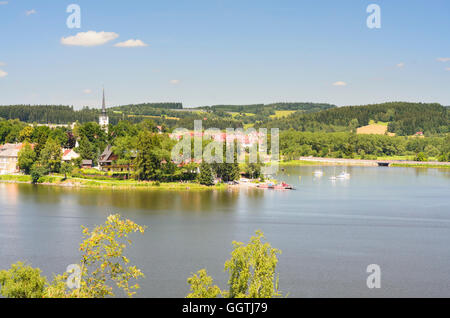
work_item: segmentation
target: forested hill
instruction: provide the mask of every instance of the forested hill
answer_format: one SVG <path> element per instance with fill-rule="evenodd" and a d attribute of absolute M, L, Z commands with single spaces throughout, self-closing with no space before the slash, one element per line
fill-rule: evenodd
<path fill-rule="evenodd" d="M 250 113 L 257 114 L 269 111 L 285 110 L 296 111 L 311 112 L 315 112 L 332 108 L 337 107 L 334 105 L 322 103 L 301 103 L 295 102 L 289 103 L 285 102 L 283 103 L 262 104 L 242 105 L 219 105 L 198 107 L 198 109 L 208 110 L 229 112 L 246 113 Z"/>
<path fill-rule="evenodd" d="M 367 125 L 372 121 L 387 123 L 388 131 L 400 135 L 412 135 L 420 131 L 426 134 L 440 134 L 450 132 L 450 108 L 439 104 L 396 102 L 361 106 L 352 106 L 338 107 L 328 104 L 302 103 L 286 103 L 243 105 L 220 105 L 195 108 L 185 112 L 181 103 L 150 103 L 112 107 L 108 108 L 108 114 L 111 124 L 115 124 L 124 119 L 136 123 L 149 119 L 153 120 L 158 125 L 164 124 L 169 128 L 180 127 L 191 128 L 194 120 L 204 120 L 204 127 L 212 127 L 223 129 L 230 127 L 252 127 L 279 128 L 283 130 L 291 129 L 302 131 L 320 131 L 327 132 L 352 131 L 359 127 Z M 18 119 L 23 122 L 32 123 L 38 123 L 65 124 L 77 121 L 81 123 L 90 122 L 97 122 L 100 112 L 100 108 L 84 108 L 76 111 L 72 106 L 52 105 L 31 106 L 27 105 L 14 105 L 12 106 L 0 106 L 0 118 L 7 119 Z"/>
<path fill-rule="evenodd" d="M 34 106 L 28 105 L 12 105 L 10 106 L 0 106 L 0 118 L 7 119 L 18 119 L 23 122 L 32 123 L 38 123 L 42 124 L 46 123 L 59 124 L 65 124 L 77 121 L 84 122 L 97 121 L 98 119 L 99 110 L 86 108 L 82 110 L 76 111 L 71 106 L 53 105 L 38 105 Z"/>
<path fill-rule="evenodd" d="M 135 114 L 148 115 L 155 109 L 159 109 L 176 110 L 183 109 L 183 107 L 182 103 L 143 103 L 139 104 L 134 104 L 112 107 L 111 106 L 110 110 L 123 112 Z"/>
<path fill-rule="evenodd" d="M 0 106 L 0 118 L 7 119 L 18 119 L 23 122 L 44 124 L 48 123 L 55 124 L 65 124 L 79 121 L 80 123 L 98 121 L 98 117 L 101 111 L 100 107 L 96 108 L 92 108 L 86 107 L 80 110 L 75 110 L 72 106 L 54 105 L 11 105 L 9 106 Z M 182 109 L 182 103 L 147 103 L 145 104 L 118 106 L 107 109 L 108 111 L 111 123 L 115 124 L 120 120 L 124 118 L 123 114 L 142 115 L 152 115 L 159 116 L 176 109 Z"/>
<path fill-rule="evenodd" d="M 363 126 L 368 125 L 370 121 L 379 121 L 388 123 L 388 131 L 400 135 L 412 135 L 419 131 L 430 134 L 450 132 L 450 109 L 439 104 L 414 103 L 400 102 L 391 102 L 387 103 L 361 106 L 349 106 L 329 109 L 321 112 L 307 114 L 295 113 L 285 118 L 269 119 L 257 125 L 263 127 L 278 127 L 281 129 L 293 129 L 301 131 L 348 131 Z"/>

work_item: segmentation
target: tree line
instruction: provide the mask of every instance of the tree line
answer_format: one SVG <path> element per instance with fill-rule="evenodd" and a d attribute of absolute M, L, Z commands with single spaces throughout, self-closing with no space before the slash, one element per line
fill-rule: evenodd
<path fill-rule="evenodd" d="M 429 137 L 425 138 L 378 135 L 359 135 L 354 133 L 342 132 L 335 133 L 311 132 L 301 132 L 290 130 L 281 132 L 280 137 L 280 153 L 287 159 L 296 159 L 302 156 L 311 156 L 337 158 L 350 158 L 373 159 L 384 156 L 406 156 L 404 155 L 417 156 L 420 152 L 429 157 L 434 157 L 441 161 L 450 161 L 450 135 L 443 137 Z M 425 161 L 423 156 L 420 161 Z"/>
<path fill-rule="evenodd" d="M 364 126 L 369 124 L 371 120 L 377 122 L 379 121 L 388 123 L 388 131 L 402 136 L 414 135 L 417 132 L 422 132 L 426 135 L 439 134 L 444 134 L 450 132 L 450 109 L 439 104 L 412 103 L 400 102 L 392 102 L 380 104 L 361 106 L 350 106 L 335 108 L 309 114 L 295 113 L 285 118 L 275 119 L 267 119 L 263 122 L 258 124 L 257 126 L 272 128 L 289 129 L 314 132 L 321 131 L 325 132 L 352 131 L 359 127 Z"/>

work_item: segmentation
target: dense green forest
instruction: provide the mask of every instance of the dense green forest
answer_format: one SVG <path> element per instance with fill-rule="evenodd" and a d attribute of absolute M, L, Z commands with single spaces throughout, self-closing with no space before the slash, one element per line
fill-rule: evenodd
<path fill-rule="evenodd" d="M 53 105 L 12 105 L 8 106 L 0 106 L 0 118 L 7 119 L 18 119 L 23 122 L 45 124 L 66 124 L 78 121 L 81 123 L 98 121 L 98 117 L 101 111 L 100 108 L 93 108 L 85 107 L 80 110 L 75 110 L 73 106 Z M 129 115 L 138 115 L 137 118 L 131 118 L 132 121 L 139 122 L 146 118 L 139 115 L 154 116 L 169 116 L 179 114 L 170 110 L 177 109 L 182 109 L 182 103 L 157 103 L 151 104 L 147 104 L 130 105 L 108 108 L 108 113 L 111 123 L 115 124 Z"/>
<path fill-rule="evenodd" d="M 322 131 L 327 132 L 350 131 L 354 130 L 358 127 L 368 125 L 371 120 L 384 122 L 388 122 L 388 131 L 402 136 L 411 135 L 421 131 L 428 135 L 435 134 L 442 134 L 450 132 L 450 115 L 449 108 L 436 104 L 413 103 L 399 102 L 392 102 L 380 104 L 361 106 L 349 106 L 329 109 L 324 111 L 309 114 L 295 113 L 285 118 L 273 119 L 267 119 L 263 122 L 257 125 L 261 127 L 278 127 L 281 129 L 294 129 L 300 131 Z"/>
<path fill-rule="evenodd" d="M 194 120 L 202 120 L 204 129 L 214 127 L 219 129 L 245 127 L 279 128 L 283 130 L 293 129 L 298 131 L 321 132 L 351 132 L 374 121 L 387 123 L 388 131 L 400 136 L 407 136 L 422 132 L 428 136 L 450 133 L 450 108 L 435 104 L 396 102 L 362 106 L 353 106 L 337 107 L 327 104 L 301 103 L 283 103 L 247 105 L 222 105 L 183 109 L 182 103 L 152 103 L 120 106 L 108 108 L 110 123 L 114 125 L 125 119 L 136 124 L 150 118 L 156 125 L 163 125 L 168 130 L 178 127 L 192 129 Z M 12 106 L 0 106 L 0 118 L 7 119 L 18 119 L 25 123 L 58 124 L 96 122 L 101 110 L 87 107 L 76 111 L 72 106 L 50 105 L 35 106 L 25 105 L 14 105 Z"/>
<path fill-rule="evenodd" d="M 266 111 L 287 110 L 291 110 L 307 112 L 314 112 L 329 109 L 337 106 L 329 104 L 309 103 L 274 103 L 272 104 L 265 104 L 243 105 L 221 105 L 207 106 L 199 107 L 199 109 L 221 111 L 227 112 L 250 113 L 257 114 Z"/>
<path fill-rule="evenodd" d="M 343 132 L 332 133 L 310 132 L 301 132 L 290 130 L 284 131 L 280 134 L 280 153 L 287 159 L 296 159 L 302 156 L 311 156 L 337 158 L 349 158 L 374 159 L 385 156 L 414 156 L 420 153 L 424 153 L 428 157 L 432 157 L 439 158 L 440 161 L 450 161 L 450 135 L 443 137 L 433 137 L 425 138 L 403 137 L 400 136 L 394 137 L 383 135 L 358 135 L 353 133 Z"/>

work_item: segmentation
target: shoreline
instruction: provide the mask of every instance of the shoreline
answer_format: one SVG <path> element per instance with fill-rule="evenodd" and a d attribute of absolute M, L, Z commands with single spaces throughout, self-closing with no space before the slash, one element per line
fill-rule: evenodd
<path fill-rule="evenodd" d="M 163 183 L 157 183 L 153 181 L 124 181 L 120 180 L 108 181 L 90 179 L 70 178 L 63 180 L 64 178 L 60 176 L 45 176 L 46 181 L 36 184 L 42 186 L 54 186 L 64 188 L 92 189 L 111 190 L 135 190 L 158 191 L 162 190 L 175 191 L 200 191 L 223 190 L 229 189 L 227 184 L 219 184 L 212 186 L 207 186 L 192 182 L 184 183 L 177 182 Z M 0 183 L 21 184 L 32 184 L 30 176 L 22 175 L 0 175 Z"/>
<path fill-rule="evenodd" d="M 400 167 L 433 168 L 450 169 L 450 162 L 435 162 L 431 161 L 425 162 L 414 161 L 392 160 L 377 160 L 355 159 L 333 158 L 311 157 L 301 157 L 297 160 L 281 161 L 279 163 L 280 166 L 289 166 L 304 165 L 319 166 L 323 165 L 332 166 L 367 166 L 378 167 L 378 162 L 389 163 L 391 167 Z"/>

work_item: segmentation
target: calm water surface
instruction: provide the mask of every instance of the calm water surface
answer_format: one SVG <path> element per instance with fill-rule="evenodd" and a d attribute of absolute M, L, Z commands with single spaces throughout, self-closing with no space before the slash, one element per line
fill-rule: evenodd
<path fill-rule="evenodd" d="M 79 261 L 78 246 L 81 240 L 80 225 L 91 227 L 103 223 L 108 214 L 119 213 L 148 228 L 144 236 L 135 236 L 133 247 L 128 251 L 133 263 L 138 265 L 146 275 L 138 295 L 142 297 L 184 297 L 189 290 L 185 280 L 193 272 L 205 267 L 220 286 L 224 288 L 227 277 L 222 268 L 230 253 L 232 240 L 247 241 L 257 228 L 263 230 L 269 242 L 283 252 L 279 261 L 280 288 L 291 297 L 388 297 L 425 296 L 450 297 L 450 171 L 433 169 L 352 167 L 346 168 L 352 177 L 348 180 L 330 181 L 328 176 L 339 173 L 343 168 L 324 167 L 325 176 L 317 180 L 312 173 L 317 167 L 288 167 L 277 178 L 295 185 L 296 191 L 245 189 L 219 192 L 215 191 L 198 193 L 132 190 L 128 191 L 93 190 L 10 184 L 0 184 L 0 268 L 6 268 L 19 259 L 41 268 L 49 278 L 54 273 L 62 273 L 68 265 Z M 370 264 L 379 264 L 382 270 L 382 289 L 370 291 L 366 286 L 366 267 Z"/>

